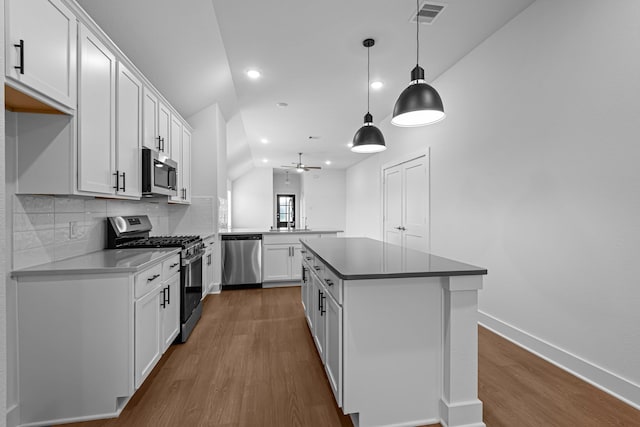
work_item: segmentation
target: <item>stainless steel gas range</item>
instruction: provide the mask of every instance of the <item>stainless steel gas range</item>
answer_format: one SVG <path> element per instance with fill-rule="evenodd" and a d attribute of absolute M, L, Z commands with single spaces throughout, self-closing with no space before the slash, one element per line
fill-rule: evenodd
<path fill-rule="evenodd" d="M 107 249 L 180 247 L 181 268 L 180 272 L 181 300 L 180 308 L 181 331 L 175 342 L 184 343 L 200 318 L 202 311 L 201 301 L 203 281 L 203 268 L 202 259 L 204 252 L 204 244 L 200 236 L 148 236 L 153 227 L 147 215 L 135 215 L 131 216 L 107 217 Z"/>

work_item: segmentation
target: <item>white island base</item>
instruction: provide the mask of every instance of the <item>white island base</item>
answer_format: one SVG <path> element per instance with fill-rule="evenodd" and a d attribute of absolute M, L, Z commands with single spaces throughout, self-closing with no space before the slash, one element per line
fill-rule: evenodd
<path fill-rule="evenodd" d="M 444 426 L 482 426 L 482 403 L 477 397 L 477 291 L 482 285 L 482 276 L 456 276 L 395 279 L 345 281 L 343 312 L 344 351 L 343 412 L 351 415 L 355 426 L 413 426 L 440 423 Z"/>
<path fill-rule="evenodd" d="M 338 405 L 344 413 L 350 415 L 356 427 L 385 426 L 416 426 L 440 423 L 444 427 L 483 427 L 481 402 L 478 398 L 477 294 L 487 270 L 427 254 L 403 252 L 397 270 L 389 262 L 396 247 L 367 239 L 337 239 L 333 242 L 304 241 L 302 301 L 310 329 Z M 368 267 L 376 264 L 375 245 L 382 245 L 379 272 Z"/>

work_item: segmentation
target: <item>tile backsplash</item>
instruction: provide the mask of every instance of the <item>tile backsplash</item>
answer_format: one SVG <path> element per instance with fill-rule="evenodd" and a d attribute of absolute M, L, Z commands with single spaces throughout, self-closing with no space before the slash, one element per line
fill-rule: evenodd
<path fill-rule="evenodd" d="M 104 249 L 106 240 L 106 216 L 145 214 L 150 218 L 153 228 L 152 235 L 170 234 L 169 219 L 170 211 L 174 208 L 161 199 L 135 201 L 96 199 L 62 196 L 30 195 L 14 195 L 13 206 L 13 269 L 18 269 L 84 254 Z"/>

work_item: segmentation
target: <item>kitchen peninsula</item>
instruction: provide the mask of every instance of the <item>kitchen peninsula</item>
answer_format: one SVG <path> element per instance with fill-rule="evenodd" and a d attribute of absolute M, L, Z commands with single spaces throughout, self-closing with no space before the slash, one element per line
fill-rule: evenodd
<path fill-rule="evenodd" d="M 482 288 L 482 276 L 488 273 L 486 269 L 367 238 L 302 239 L 303 273 L 302 301 L 310 329 L 338 405 L 345 414 L 350 414 L 356 426 L 413 425 L 440 423 L 444 426 L 482 426 L 482 403 L 477 396 L 477 291 Z"/>

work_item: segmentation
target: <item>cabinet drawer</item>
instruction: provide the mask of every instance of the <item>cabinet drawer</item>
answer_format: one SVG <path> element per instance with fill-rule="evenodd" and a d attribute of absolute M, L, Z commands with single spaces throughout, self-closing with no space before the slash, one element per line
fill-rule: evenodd
<path fill-rule="evenodd" d="M 315 256 L 307 249 L 303 246 L 301 251 L 302 261 L 304 263 L 311 269 L 313 267 L 315 260 Z"/>
<path fill-rule="evenodd" d="M 135 276 L 134 287 L 134 292 L 135 298 L 139 298 L 155 288 L 162 282 L 162 265 L 160 263 L 150 268 L 139 273 Z"/>
<path fill-rule="evenodd" d="M 299 244 L 301 239 L 313 239 L 321 236 L 316 234 L 302 233 L 298 233 L 284 232 L 283 230 L 282 234 L 267 234 L 263 235 L 263 244 Z"/>
<path fill-rule="evenodd" d="M 180 271 L 180 255 L 176 253 L 176 255 L 167 260 L 162 263 L 162 280 L 166 280 L 176 273 Z"/>
<path fill-rule="evenodd" d="M 325 286 L 329 293 L 334 297 L 338 304 L 342 305 L 342 280 L 337 277 L 330 269 L 323 265 L 320 277 L 324 286 Z"/>

